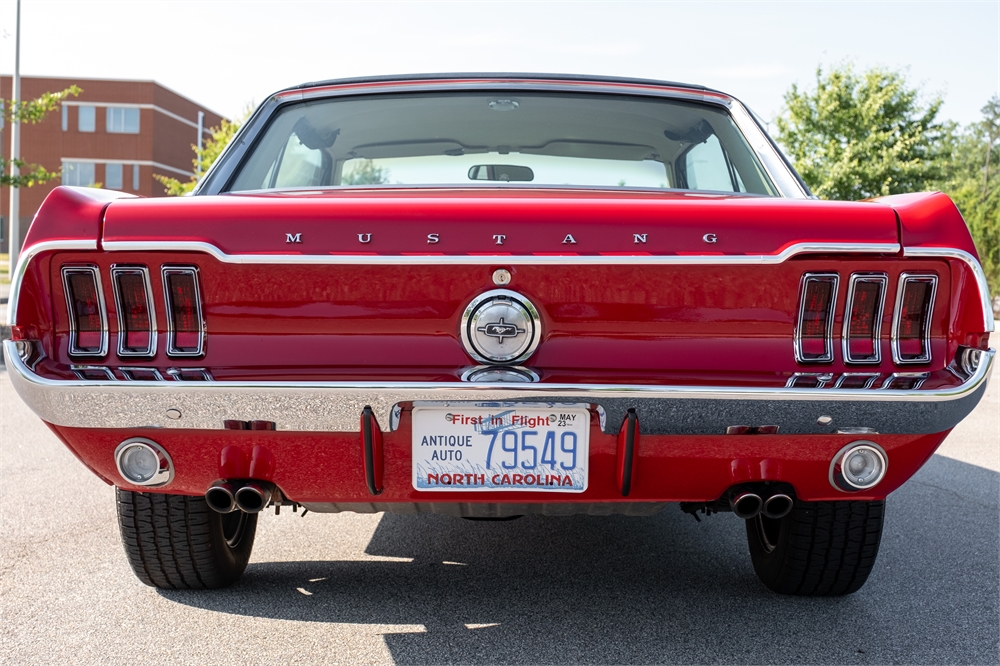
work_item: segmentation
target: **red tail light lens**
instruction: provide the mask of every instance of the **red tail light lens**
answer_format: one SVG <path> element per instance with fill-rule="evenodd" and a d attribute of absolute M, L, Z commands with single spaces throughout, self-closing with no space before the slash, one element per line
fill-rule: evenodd
<path fill-rule="evenodd" d="M 832 347 L 832 331 L 839 276 L 835 274 L 807 274 L 803 277 L 802 292 L 798 324 L 795 333 L 795 346 L 796 360 L 801 363 L 831 362 L 833 358 Z"/>
<path fill-rule="evenodd" d="M 119 356 L 151 356 L 155 354 L 155 329 L 148 272 L 145 267 L 114 267 L 111 272 L 115 292 L 119 326 L 119 341 L 118 352 Z"/>
<path fill-rule="evenodd" d="M 937 284 L 937 277 L 933 275 L 915 275 L 903 273 L 900 277 L 893 327 L 893 349 L 894 361 L 898 364 L 926 363 L 931 361 L 930 338 L 930 326 Z"/>
<path fill-rule="evenodd" d="M 204 343 L 204 328 L 198 282 L 197 269 L 192 267 L 163 267 L 163 278 L 169 328 L 167 354 L 171 356 L 198 356 L 203 353 Z"/>
<path fill-rule="evenodd" d="M 881 359 L 880 346 L 881 323 L 887 277 L 883 275 L 874 275 L 854 274 L 851 278 L 848 294 L 844 332 L 844 354 L 846 362 L 857 363 L 879 363 Z"/>
<path fill-rule="evenodd" d="M 69 316 L 69 354 L 75 356 L 104 356 L 107 352 L 107 318 L 98 268 L 94 266 L 81 266 L 79 267 L 62 267 L 62 274 Z"/>

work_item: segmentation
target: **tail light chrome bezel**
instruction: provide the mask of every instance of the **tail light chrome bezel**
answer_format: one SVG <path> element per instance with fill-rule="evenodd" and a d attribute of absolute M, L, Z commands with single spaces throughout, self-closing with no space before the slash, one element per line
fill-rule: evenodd
<path fill-rule="evenodd" d="M 888 283 L 888 276 L 884 273 L 855 273 L 850 276 L 844 314 L 842 344 L 842 349 L 845 363 L 858 364 L 881 364 L 881 328 Z M 850 342 L 851 338 L 850 331 L 853 315 L 856 286 L 859 282 L 880 284 L 880 288 L 876 303 L 876 310 L 872 324 L 872 337 L 873 355 L 856 357 L 851 353 Z"/>
<path fill-rule="evenodd" d="M 166 308 L 167 337 L 166 354 L 171 357 L 199 357 L 204 354 L 206 326 L 204 321 L 198 268 L 194 266 L 171 266 L 165 265 L 160 268 Z M 174 328 L 174 312 L 169 279 L 170 275 L 189 275 L 193 281 L 196 313 L 196 321 L 199 328 L 198 333 L 198 344 L 196 350 L 180 349 L 176 347 L 176 332 Z"/>
<path fill-rule="evenodd" d="M 891 345 L 893 360 L 896 365 L 913 365 L 930 363 L 932 359 L 930 330 L 933 318 L 938 282 L 937 274 L 918 273 L 900 273 L 897 289 L 891 334 Z M 930 295 L 926 309 L 921 334 L 921 340 L 924 352 L 921 356 L 904 358 L 900 349 L 899 338 L 903 300 L 906 286 L 913 282 L 925 282 L 931 284 Z"/>
<path fill-rule="evenodd" d="M 840 277 L 838 273 L 824 272 L 826 273 L 806 273 L 802 276 L 800 288 L 799 308 L 794 333 L 794 353 L 796 362 L 802 364 L 816 364 L 833 362 L 834 349 L 833 340 L 834 322 L 839 292 L 839 283 Z M 806 357 L 802 345 L 802 336 L 806 303 L 809 285 L 814 282 L 829 282 L 832 286 L 826 314 L 827 319 L 824 340 L 825 353 L 821 356 Z"/>
<path fill-rule="evenodd" d="M 94 265 L 65 265 L 60 268 L 69 321 L 69 331 L 68 352 L 71 357 L 87 357 L 96 358 L 106 356 L 108 351 L 108 322 L 107 311 L 99 268 Z M 100 347 L 97 351 L 78 348 L 78 324 L 69 277 L 74 273 L 90 275 L 95 283 L 97 304 L 100 317 L 101 329 Z"/>
<path fill-rule="evenodd" d="M 157 329 L 154 303 L 149 271 L 146 266 L 116 266 L 111 267 L 111 275 L 112 285 L 115 297 L 115 305 L 117 312 L 118 330 L 118 344 L 117 353 L 119 357 L 150 357 L 155 356 L 157 343 Z M 122 295 L 117 280 L 118 276 L 125 274 L 140 274 L 143 279 L 147 310 L 149 319 L 149 343 L 146 349 L 131 349 L 126 346 L 126 329 Z"/>

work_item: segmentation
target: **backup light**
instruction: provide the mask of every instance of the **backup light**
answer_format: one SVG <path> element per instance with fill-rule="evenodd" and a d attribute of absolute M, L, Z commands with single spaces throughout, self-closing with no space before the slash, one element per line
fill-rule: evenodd
<path fill-rule="evenodd" d="M 830 482 L 838 489 L 849 492 L 870 489 L 879 483 L 884 477 L 887 470 L 887 458 L 884 450 L 874 442 L 861 440 L 851 443 L 839 451 L 832 461 L 830 471 Z"/>
<path fill-rule="evenodd" d="M 130 484 L 140 486 L 163 486 L 172 480 L 174 472 L 172 462 L 166 451 L 159 445 L 151 440 L 144 438 L 132 438 L 124 441 L 116 448 L 115 455 L 116 466 L 121 476 Z"/>

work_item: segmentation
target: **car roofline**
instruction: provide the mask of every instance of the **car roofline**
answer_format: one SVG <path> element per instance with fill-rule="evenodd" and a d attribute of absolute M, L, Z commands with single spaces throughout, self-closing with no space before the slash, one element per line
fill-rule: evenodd
<path fill-rule="evenodd" d="M 557 81 L 591 83 L 605 83 L 689 89 L 695 91 L 713 93 L 733 97 L 727 93 L 701 85 L 672 81 L 639 78 L 555 73 L 491 72 L 446 72 L 440 73 L 398 74 L 343 78 L 308 82 L 280 90 L 276 94 L 331 86 L 422 81 L 474 80 L 521 81 Z"/>

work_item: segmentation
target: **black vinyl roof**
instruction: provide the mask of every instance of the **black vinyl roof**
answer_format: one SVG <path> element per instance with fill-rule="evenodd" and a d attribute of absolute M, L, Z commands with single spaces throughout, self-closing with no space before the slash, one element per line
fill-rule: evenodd
<path fill-rule="evenodd" d="M 309 82 L 291 87 L 285 90 L 295 90 L 334 85 L 344 85 L 366 83 L 419 81 L 449 79 L 487 79 L 506 80 L 510 79 L 531 80 L 567 81 L 661 86 L 686 88 L 694 90 L 725 93 L 701 85 L 651 79 L 573 74 L 523 73 L 515 72 L 452 72 L 450 73 L 429 73 L 385 75 L 336 79 Z"/>

